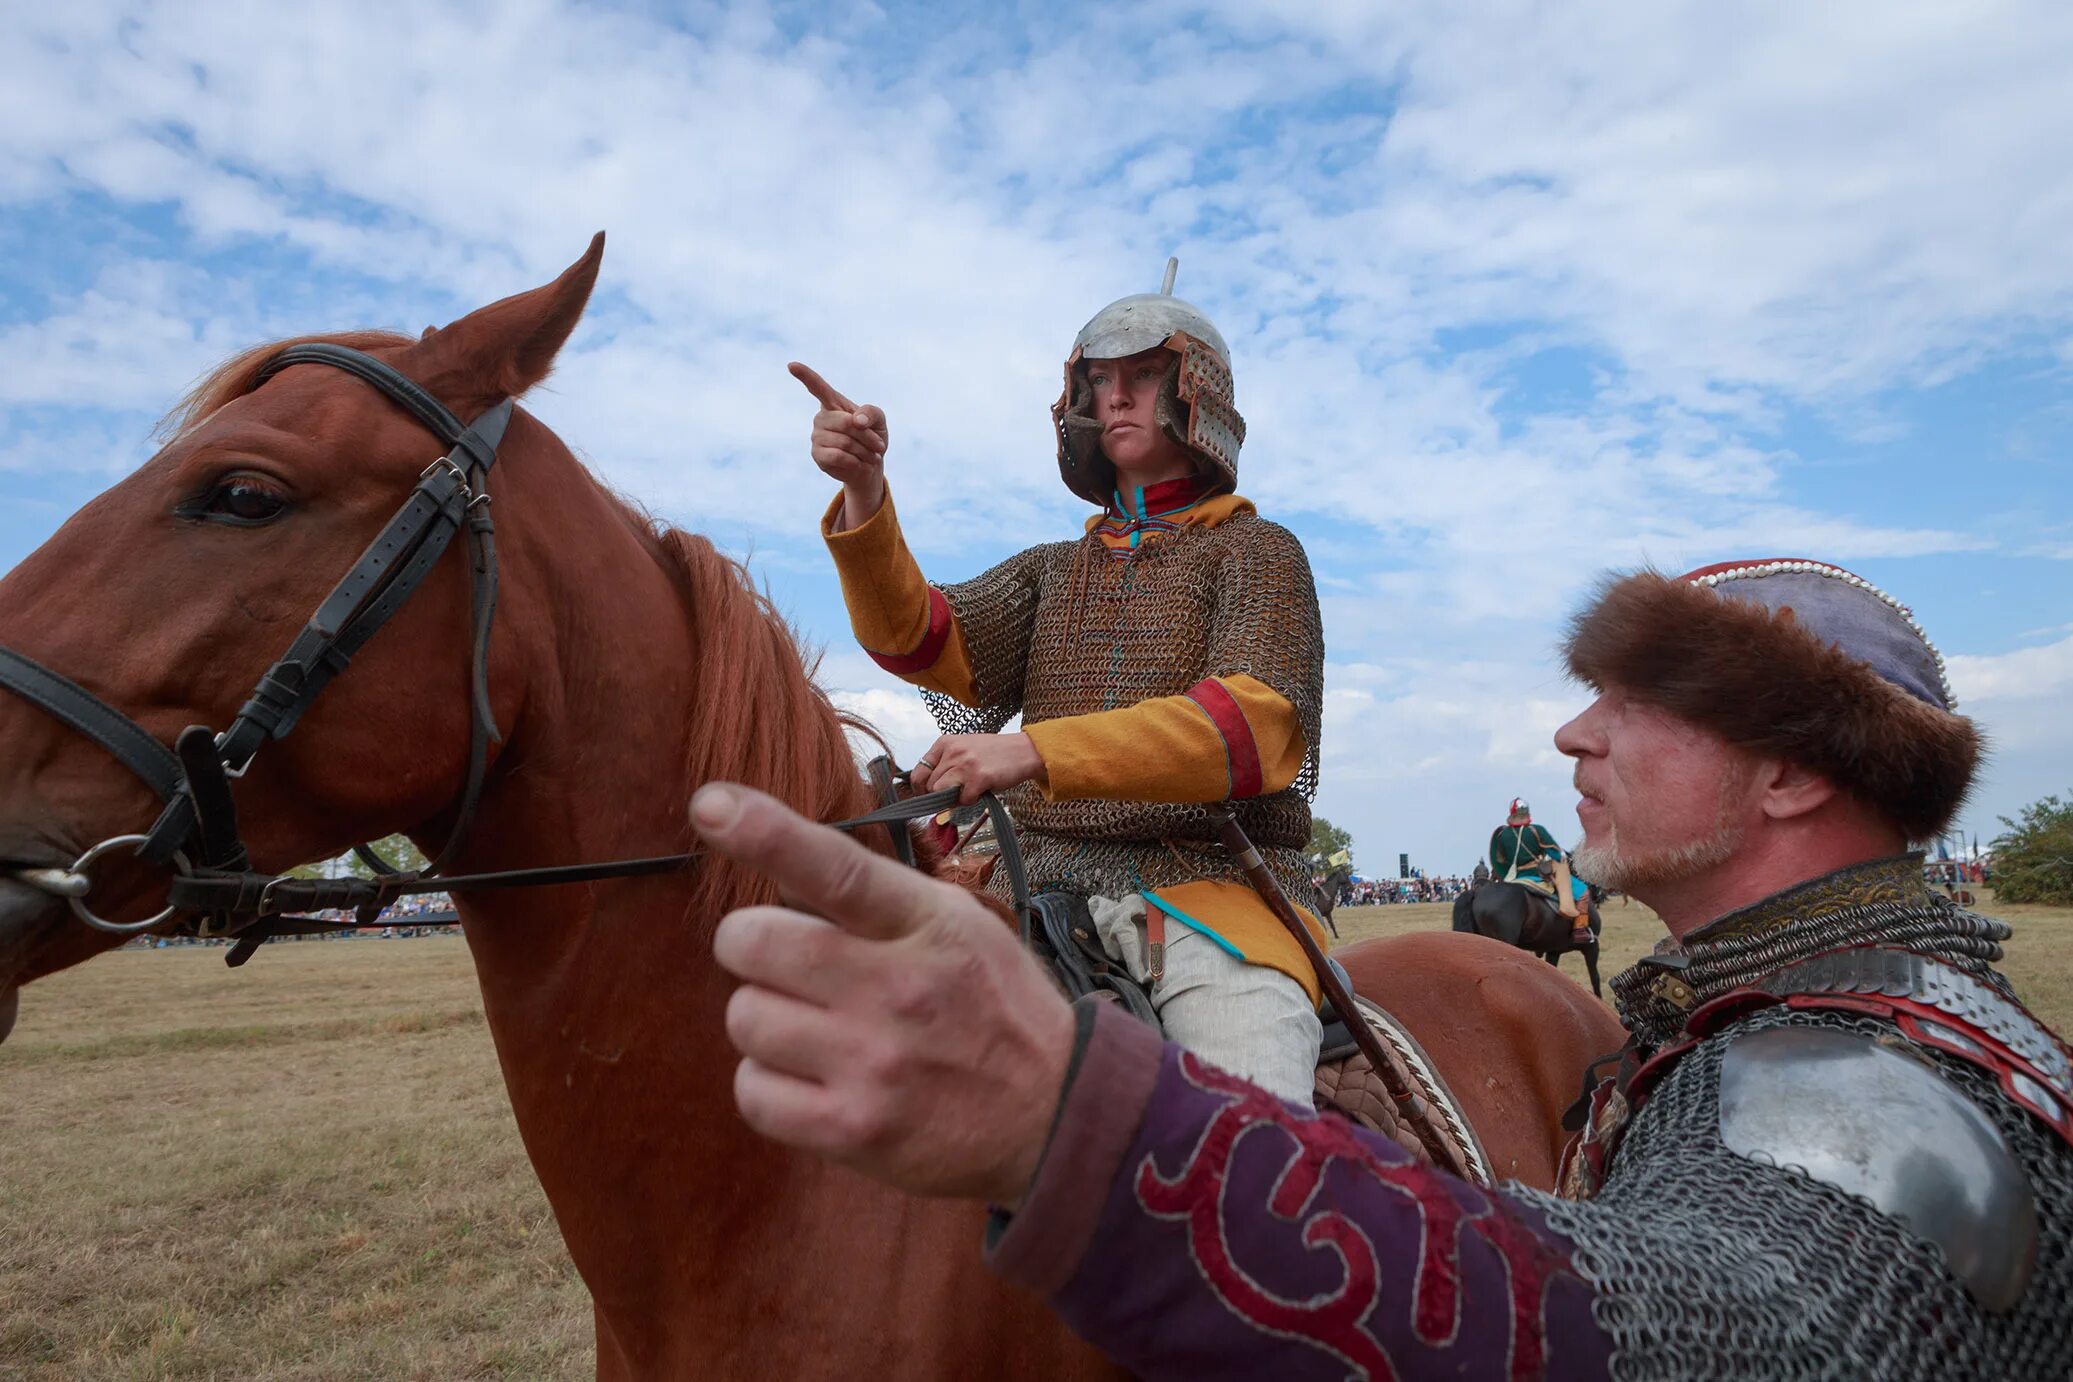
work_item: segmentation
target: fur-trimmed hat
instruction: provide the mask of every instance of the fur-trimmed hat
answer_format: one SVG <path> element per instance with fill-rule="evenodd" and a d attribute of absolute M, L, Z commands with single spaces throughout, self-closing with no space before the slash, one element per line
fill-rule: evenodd
<path fill-rule="evenodd" d="M 1983 742 L 1972 721 L 1958 715 L 1941 660 L 1906 607 L 1860 577 L 1827 563 L 1804 560 L 1767 560 L 1709 565 L 1674 579 L 1649 570 L 1606 582 L 1596 601 L 1573 619 L 1564 654 L 1571 674 L 1595 688 L 1617 687 L 1756 752 L 1781 756 L 1821 774 L 1893 819 L 1914 840 L 1928 840 L 1946 829 L 1969 792 Z"/>

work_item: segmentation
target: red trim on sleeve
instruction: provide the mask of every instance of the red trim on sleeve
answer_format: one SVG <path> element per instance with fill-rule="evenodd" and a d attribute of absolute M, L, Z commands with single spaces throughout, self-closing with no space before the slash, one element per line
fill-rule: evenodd
<path fill-rule="evenodd" d="M 953 616 L 946 599 L 934 586 L 927 588 L 929 616 L 927 628 L 921 641 L 912 651 L 903 655 L 887 654 L 866 650 L 871 659 L 886 671 L 902 676 L 926 671 L 936 663 L 946 647 L 953 624 Z"/>
<path fill-rule="evenodd" d="M 1229 769 L 1231 799 L 1257 797 L 1263 789 L 1263 772 L 1259 750 L 1243 711 L 1227 687 L 1214 677 L 1204 679 L 1183 693 L 1204 710 L 1224 741 Z"/>

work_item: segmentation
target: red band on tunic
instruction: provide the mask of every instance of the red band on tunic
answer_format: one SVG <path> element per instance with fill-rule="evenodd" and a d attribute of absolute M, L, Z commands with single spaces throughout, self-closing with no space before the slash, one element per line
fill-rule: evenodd
<path fill-rule="evenodd" d="M 1224 740 L 1229 768 L 1230 798 L 1237 799 L 1259 796 L 1263 789 L 1263 773 L 1259 751 L 1244 713 L 1227 687 L 1216 678 L 1204 678 L 1184 694 L 1203 709 Z"/>
<path fill-rule="evenodd" d="M 927 628 L 921 641 L 912 651 L 903 655 L 887 654 L 866 650 L 868 655 L 877 665 L 896 675 L 906 675 L 926 671 L 936 663 L 947 644 L 953 624 L 953 616 L 946 599 L 934 586 L 927 587 L 929 616 Z"/>

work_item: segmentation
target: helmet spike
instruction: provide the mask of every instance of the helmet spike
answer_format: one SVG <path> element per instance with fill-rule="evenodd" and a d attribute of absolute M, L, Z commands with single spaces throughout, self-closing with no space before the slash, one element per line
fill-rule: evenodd
<path fill-rule="evenodd" d="M 1170 256 L 1165 267 L 1163 283 L 1160 291 L 1162 295 L 1171 296 L 1177 276 L 1178 262 L 1177 256 Z"/>

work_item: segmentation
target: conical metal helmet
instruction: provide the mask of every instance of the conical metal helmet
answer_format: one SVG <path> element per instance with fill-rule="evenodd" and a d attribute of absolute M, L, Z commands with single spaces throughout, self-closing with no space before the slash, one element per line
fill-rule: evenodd
<path fill-rule="evenodd" d="M 1115 487 L 1115 471 L 1100 448 L 1101 421 L 1094 416 L 1092 391 L 1079 367 L 1084 360 L 1118 359 L 1163 346 L 1176 354 L 1155 411 L 1161 430 L 1193 456 L 1200 470 L 1213 479 L 1213 492 L 1235 489 L 1237 458 L 1245 436 L 1245 424 L 1235 405 L 1231 360 L 1225 339 L 1199 308 L 1172 295 L 1178 259 L 1169 259 L 1161 292 L 1126 296 L 1104 307 L 1080 329 L 1065 365 L 1064 391 L 1053 409 L 1061 477 L 1072 491 L 1098 505 L 1106 505 Z"/>

